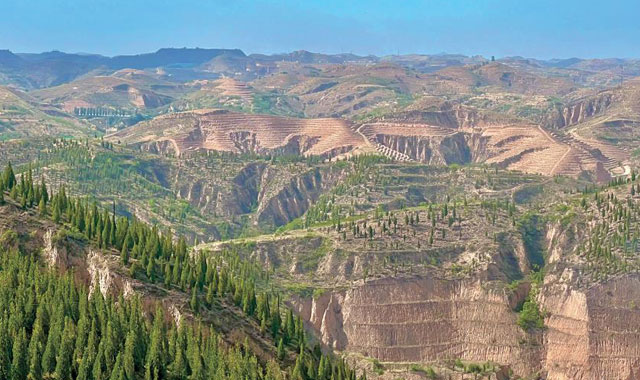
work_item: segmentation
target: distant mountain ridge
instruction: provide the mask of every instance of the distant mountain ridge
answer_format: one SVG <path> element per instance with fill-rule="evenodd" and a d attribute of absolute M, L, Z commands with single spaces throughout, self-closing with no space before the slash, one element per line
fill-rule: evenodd
<path fill-rule="evenodd" d="M 22 62 L 22 59 L 18 56 L 13 53 L 9 50 L 0 50 L 0 66 L 13 66 Z"/>
<path fill-rule="evenodd" d="M 142 69 L 161 67 L 194 67 L 202 64 L 220 55 L 228 55 L 242 58 L 247 56 L 240 49 L 218 49 L 164 48 L 155 52 L 136 55 L 125 55 L 110 57 L 99 55 L 66 53 L 58 51 L 39 53 L 20 53 L 16 54 L 8 50 L 0 50 L 0 84 L 11 84 L 27 89 L 34 89 L 64 84 L 94 70 L 111 71 L 125 68 Z"/>
<path fill-rule="evenodd" d="M 467 56 L 459 54 L 413 54 L 378 56 L 362 56 L 349 53 L 331 54 L 310 52 L 305 50 L 274 54 L 247 54 L 240 49 L 198 48 L 163 48 L 154 52 L 110 57 L 94 54 L 54 51 L 39 53 L 15 53 L 8 50 L 0 50 L 0 85 L 12 85 L 27 90 L 38 89 L 64 84 L 86 75 L 109 75 L 117 70 L 126 69 L 149 70 L 160 68 L 174 81 L 186 82 L 201 79 L 210 79 L 223 76 L 246 80 L 252 80 L 273 73 L 281 63 L 304 65 L 330 65 L 391 63 L 422 73 L 432 73 L 446 68 L 490 63 L 491 59 L 480 56 Z M 529 70 L 562 71 L 561 75 L 567 75 L 587 77 L 595 73 L 604 74 L 594 79 L 597 83 L 610 82 L 611 77 L 631 77 L 640 75 L 640 59 L 585 59 L 577 58 L 544 60 L 521 57 L 503 57 L 496 61 Z"/>

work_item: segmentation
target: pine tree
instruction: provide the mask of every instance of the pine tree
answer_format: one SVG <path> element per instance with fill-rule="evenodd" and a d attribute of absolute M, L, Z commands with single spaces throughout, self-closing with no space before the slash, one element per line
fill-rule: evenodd
<path fill-rule="evenodd" d="M 307 368 L 307 378 L 310 379 L 317 379 L 316 368 L 314 364 L 312 363 L 309 364 Z"/>
<path fill-rule="evenodd" d="M 42 379 L 42 374 L 41 359 L 42 351 L 43 347 L 44 333 L 42 325 L 42 318 L 36 317 L 35 327 L 34 327 L 29 345 L 29 367 L 28 380 L 38 380 Z"/>
<path fill-rule="evenodd" d="M 98 350 L 95 359 L 93 363 L 93 367 L 91 373 L 94 380 L 103 380 L 107 378 L 106 374 L 104 373 L 105 369 L 104 360 L 104 347 L 102 339 L 98 346 Z"/>
<path fill-rule="evenodd" d="M 52 213 L 52 218 L 55 223 L 59 223 L 61 219 L 61 214 L 60 209 L 59 202 L 54 202 Z"/>
<path fill-rule="evenodd" d="M 104 343 L 104 354 L 106 369 L 106 373 L 109 374 L 113 371 L 114 359 L 117 353 L 116 340 L 117 333 L 114 326 L 115 322 L 108 321 L 107 324 L 106 334 L 102 338 L 101 343 Z"/>
<path fill-rule="evenodd" d="M 41 216 L 46 216 L 47 214 L 46 201 L 45 203 L 44 198 L 41 198 L 38 206 L 39 212 Z"/>
<path fill-rule="evenodd" d="M 11 369 L 11 380 L 22 380 L 26 378 L 28 370 L 27 365 L 27 343 L 26 332 L 23 327 L 16 337 L 14 341 L 12 353 L 13 355 Z"/>
<path fill-rule="evenodd" d="M 145 379 L 147 380 L 164 379 L 166 370 L 164 360 L 165 354 L 165 347 L 163 339 L 163 314 L 162 309 L 158 307 L 154 319 L 147 358 L 145 366 Z"/>
<path fill-rule="evenodd" d="M 102 247 L 108 248 L 110 246 L 111 242 L 111 224 L 108 219 L 109 218 L 104 218 L 104 224 L 101 236 L 102 238 Z"/>
<path fill-rule="evenodd" d="M 32 184 L 30 184 L 27 194 L 26 199 L 26 203 L 30 206 L 28 207 L 33 207 L 35 200 L 35 195 L 34 190 Z"/>
<path fill-rule="evenodd" d="M 130 330 L 127 335 L 125 342 L 123 362 L 123 366 L 125 374 L 128 379 L 135 379 L 135 368 L 136 370 L 135 361 L 135 336 L 136 336 L 134 331 Z"/>
<path fill-rule="evenodd" d="M 12 348 L 9 331 L 8 330 L 8 325 L 5 320 L 0 318 L 0 378 L 9 379 L 11 374 L 10 367 L 11 369 L 11 362 Z"/>
<path fill-rule="evenodd" d="M 121 251 L 121 261 L 124 266 L 127 266 L 129 261 L 129 248 L 127 244 L 123 244 Z"/>
<path fill-rule="evenodd" d="M 146 272 L 147 276 L 151 282 L 155 282 L 155 260 L 153 256 L 148 257 L 148 263 L 146 268 Z"/>
<path fill-rule="evenodd" d="M 199 309 L 199 303 L 197 295 L 197 289 L 194 287 L 192 290 L 190 305 L 193 311 L 197 313 Z"/>
<path fill-rule="evenodd" d="M 52 324 L 50 327 L 46 344 L 41 363 L 43 374 L 52 374 L 56 365 L 56 359 L 62 332 L 62 325 L 64 316 L 63 311 L 63 304 L 59 304 L 58 308 L 52 317 Z"/>
<path fill-rule="evenodd" d="M 199 345 L 195 338 L 189 340 L 191 343 L 188 348 L 189 356 L 189 361 L 191 372 L 190 380 L 204 380 L 204 369 L 200 350 Z M 189 336 L 194 336 L 193 332 Z"/>
<path fill-rule="evenodd" d="M 80 365 L 83 354 L 87 349 L 87 342 L 89 335 L 90 321 L 86 314 L 87 314 L 86 307 L 86 302 L 83 297 L 80 301 L 81 305 L 79 307 L 81 315 L 80 319 L 78 323 L 77 327 L 74 352 L 72 358 L 73 368 L 76 373 L 78 369 L 79 364 Z"/>
<path fill-rule="evenodd" d="M 5 168 L 3 175 L 3 181 L 7 189 L 11 190 L 16 185 L 16 181 L 15 174 L 14 174 L 11 162 L 9 162 L 7 166 Z"/>
<path fill-rule="evenodd" d="M 298 340 L 299 343 L 302 347 L 305 343 L 305 334 L 303 322 L 301 317 L 298 315 L 295 320 L 295 335 Z"/>
<path fill-rule="evenodd" d="M 267 363 L 264 380 L 284 380 L 281 369 L 280 369 L 278 365 L 275 361 L 272 360 Z"/>
<path fill-rule="evenodd" d="M 94 365 L 94 361 L 96 354 L 97 335 L 95 321 L 93 321 L 91 331 L 88 340 L 86 349 L 83 354 L 78 370 L 78 374 L 76 380 L 87 380 L 91 378 L 90 375 Z"/>
<path fill-rule="evenodd" d="M 123 364 L 122 352 L 121 352 L 117 355 L 113 369 L 109 378 L 109 380 L 127 380 L 124 369 Z"/>
<path fill-rule="evenodd" d="M 319 362 L 318 367 L 317 375 L 318 379 L 322 380 L 326 380 L 328 377 L 328 373 L 330 369 L 327 364 L 327 359 L 325 355 L 322 355 Z"/>
<path fill-rule="evenodd" d="M 49 196 L 46 185 L 45 186 L 44 178 L 41 179 L 40 191 L 40 195 L 41 199 L 44 199 L 46 205 L 47 202 L 48 204 L 49 198 Z"/>
<path fill-rule="evenodd" d="M 74 347 L 74 341 L 75 329 L 71 320 L 67 320 L 64 331 L 63 331 L 61 343 L 56 362 L 55 373 L 57 379 L 66 379 L 70 377 L 73 351 Z"/>
<path fill-rule="evenodd" d="M 305 380 L 306 370 L 306 368 L 304 360 L 304 356 L 301 354 L 302 355 L 298 355 L 293 371 L 292 375 L 292 379 L 297 380 Z"/>
<path fill-rule="evenodd" d="M 271 312 L 271 320 L 270 324 L 271 328 L 271 335 L 275 340 L 277 336 L 281 326 L 281 319 L 279 311 L 277 308 L 273 308 Z"/>
<path fill-rule="evenodd" d="M 177 334 L 176 344 L 174 356 L 174 360 L 171 366 L 172 374 L 175 378 L 187 378 L 187 366 L 185 356 L 184 347 L 184 343 L 182 337 L 182 327 Z"/>
<path fill-rule="evenodd" d="M 277 348 L 277 356 L 279 360 L 283 360 L 285 356 L 284 342 L 282 338 L 280 338 Z"/>
<path fill-rule="evenodd" d="M 283 329 L 285 333 L 284 336 L 287 342 L 291 341 L 295 335 L 295 323 L 293 318 L 293 314 L 290 308 L 289 310 L 288 308 Z"/>

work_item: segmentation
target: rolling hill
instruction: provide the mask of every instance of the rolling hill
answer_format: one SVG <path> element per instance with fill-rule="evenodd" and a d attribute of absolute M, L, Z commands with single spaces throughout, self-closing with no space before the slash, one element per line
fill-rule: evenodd
<path fill-rule="evenodd" d="M 87 136 L 95 132 L 95 128 L 89 124 L 76 119 L 63 110 L 39 101 L 29 95 L 15 89 L 0 86 L 0 140 L 45 136 L 60 137 L 80 137 Z"/>
<path fill-rule="evenodd" d="M 182 86 L 155 78 L 147 73 L 135 70 L 121 70 L 109 75 L 92 76 L 78 79 L 70 83 L 31 92 L 31 95 L 45 102 L 57 104 L 71 114 L 77 108 L 109 108 L 128 111 L 158 108 L 171 102 L 173 97 L 185 92 Z"/>

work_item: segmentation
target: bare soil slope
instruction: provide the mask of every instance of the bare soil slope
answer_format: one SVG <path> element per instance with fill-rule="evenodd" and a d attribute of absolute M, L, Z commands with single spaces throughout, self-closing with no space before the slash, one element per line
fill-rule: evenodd
<path fill-rule="evenodd" d="M 350 128 L 348 122 L 338 119 L 325 118 L 317 119 L 298 119 L 265 115 L 243 114 L 219 110 L 198 110 L 164 115 L 109 136 L 113 140 L 120 140 L 125 143 L 142 145 L 144 149 L 177 153 L 179 155 L 189 151 L 208 150 L 225 151 L 237 153 L 247 153 L 252 152 L 264 154 L 273 153 L 334 156 L 366 145 L 364 139 Z"/>

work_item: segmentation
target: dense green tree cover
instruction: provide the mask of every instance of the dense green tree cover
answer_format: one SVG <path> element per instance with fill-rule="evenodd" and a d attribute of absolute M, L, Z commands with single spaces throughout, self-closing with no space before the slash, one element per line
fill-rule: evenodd
<path fill-rule="evenodd" d="M 277 347 L 277 358 L 286 362 L 287 346 L 295 358 L 295 366 L 284 370 L 275 361 L 262 366 L 246 346 L 227 348 L 216 333 L 206 326 L 183 323 L 179 328 L 165 320 L 161 307 L 149 318 L 145 317 L 139 299 L 105 298 L 98 291 L 90 296 L 84 287 L 77 286 L 71 274 L 60 276 L 41 267 L 36 256 L 14 251 L 0 251 L 0 378 L 23 379 L 26 372 L 29 379 L 184 379 L 240 379 L 351 380 L 357 375 L 342 361 L 308 348 L 302 320 L 289 309 L 281 306 L 279 294 L 271 292 L 256 292 L 256 282 L 265 283 L 267 277 L 257 264 L 243 260 L 233 251 L 208 258 L 203 252 L 189 254 L 185 240 L 134 219 L 116 216 L 114 211 L 100 210 L 97 204 L 68 196 L 64 187 L 52 197 L 44 183 L 34 185 L 31 167 L 17 181 L 10 166 L 4 171 L 2 184 L 13 184 L 5 189 L 25 208 L 38 206 L 41 215 L 47 215 L 50 206 L 52 220 L 66 226 L 102 249 L 121 251 L 123 264 L 128 265 L 132 274 L 146 281 L 161 283 L 168 288 L 177 288 L 191 294 L 190 308 L 197 314 L 202 307 L 211 307 L 217 302 L 231 302 L 259 323 L 264 332 L 270 334 Z"/>
<path fill-rule="evenodd" d="M 42 267 L 36 257 L 13 251 L 1 251 L 0 259 L 0 378 L 7 379 L 160 379 L 284 379 L 282 371 L 266 370 L 251 353 L 242 348 L 227 348 L 216 333 L 201 325 L 182 324 L 178 327 L 166 322 L 161 307 L 149 319 L 144 315 L 139 298 L 104 298 L 99 291 L 89 295 L 85 287 L 77 287 L 71 274 L 61 276 Z"/>

